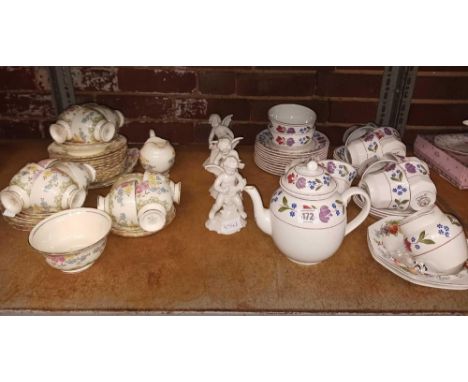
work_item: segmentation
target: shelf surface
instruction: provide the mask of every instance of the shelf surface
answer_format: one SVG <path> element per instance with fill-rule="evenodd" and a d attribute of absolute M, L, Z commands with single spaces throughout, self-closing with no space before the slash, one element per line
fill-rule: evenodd
<path fill-rule="evenodd" d="M 28 246 L 28 233 L 12 229 L 0 218 L 0 312 L 4 314 L 164 314 L 168 313 L 209 314 L 228 314 L 308 313 L 319 314 L 342 313 L 346 314 L 387 313 L 468 313 L 468 291 L 447 291 L 413 285 L 392 274 L 373 260 L 366 244 L 367 227 L 376 220 L 369 216 L 362 225 L 345 238 L 339 250 L 328 261 L 309 267 L 303 267 L 290 262 L 275 246 L 271 238 L 260 231 L 253 220 L 252 204 L 248 195 L 243 196 L 248 218 L 247 227 L 237 234 L 225 236 L 208 231 L 204 225 L 214 200 L 207 193 L 215 177 L 202 169 L 202 163 L 210 153 L 206 146 L 178 146 L 175 166 L 171 172 L 171 179 L 182 182 L 182 196 L 175 220 L 161 232 L 144 238 L 126 238 L 110 235 L 105 252 L 91 268 L 79 274 L 65 274 L 48 266 L 39 254 Z M 25 163 L 47 158 L 47 141 L 0 141 L 0 188 L 6 187 L 10 179 Z M 441 208 L 458 216 L 466 228 L 468 224 L 468 201 L 466 192 L 458 190 L 434 173 L 433 179 L 438 189 L 438 202 Z M 249 183 L 258 187 L 266 204 L 278 184 L 278 178 L 263 172 L 253 163 L 253 146 L 239 146 L 240 157 L 246 164 L 243 174 Z M 89 191 L 85 206 L 95 207 L 97 195 L 106 195 L 109 188 Z M 352 201 L 348 209 L 348 220 L 358 213 L 358 208 Z"/>

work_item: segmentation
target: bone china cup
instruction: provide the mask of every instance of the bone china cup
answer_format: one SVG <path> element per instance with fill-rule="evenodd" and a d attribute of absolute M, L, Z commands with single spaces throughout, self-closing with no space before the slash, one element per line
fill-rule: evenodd
<path fill-rule="evenodd" d="M 316 119 L 316 113 L 311 109 L 301 105 L 295 104 L 279 104 L 269 109 L 268 114 L 269 119 L 274 130 L 277 130 L 278 127 L 284 127 L 286 132 L 289 129 L 295 129 L 294 133 L 300 133 L 299 129 L 306 127 L 311 129 L 314 127 Z"/>
<path fill-rule="evenodd" d="M 93 208 L 79 208 L 63 211 L 55 214 L 37 224 L 31 232 L 29 236 L 29 242 L 31 246 L 42 255 L 47 263 L 52 267 L 67 273 L 74 273 L 82 271 L 90 267 L 100 256 L 104 250 L 109 232 L 111 228 L 111 219 L 107 213 Z"/>
<path fill-rule="evenodd" d="M 373 158 L 381 158 L 386 154 L 392 154 L 404 157 L 406 156 L 406 146 L 399 138 L 398 133 L 394 129 L 387 127 L 375 129 L 367 133 L 365 136 L 352 140 L 348 137 L 345 147 L 346 147 L 345 153 L 349 162 L 354 166 L 358 167 L 366 163 Z"/>
<path fill-rule="evenodd" d="M 465 263 L 468 259 L 468 252 L 466 238 L 461 224 L 456 218 L 449 214 L 445 214 L 436 206 L 425 209 L 401 221 L 399 225 L 404 238 L 405 247 L 415 261 L 423 263 L 429 271 L 445 274 L 452 274 L 457 273 L 463 268 Z"/>

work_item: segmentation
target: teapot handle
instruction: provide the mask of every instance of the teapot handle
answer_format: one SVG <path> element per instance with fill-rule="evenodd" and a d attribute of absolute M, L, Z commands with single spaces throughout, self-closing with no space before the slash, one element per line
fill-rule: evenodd
<path fill-rule="evenodd" d="M 347 223 L 345 231 L 345 236 L 351 232 L 355 229 L 366 219 L 369 214 L 371 205 L 369 196 L 366 191 L 358 187 L 352 187 L 342 193 L 342 198 L 344 206 L 346 209 L 350 199 L 353 195 L 359 195 L 363 198 L 365 202 L 360 213 L 351 221 Z"/>

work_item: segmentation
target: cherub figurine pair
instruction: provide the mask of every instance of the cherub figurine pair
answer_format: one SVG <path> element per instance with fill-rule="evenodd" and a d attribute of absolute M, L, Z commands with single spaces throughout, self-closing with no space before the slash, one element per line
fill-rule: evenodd
<path fill-rule="evenodd" d="M 246 225 L 246 215 L 242 201 L 242 192 L 246 184 L 246 180 L 239 174 L 238 170 L 244 167 L 235 148 L 243 137 L 234 138 L 234 135 L 229 126 L 233 115 L 226 116 L 222 121 L 219 115 L 214 114 L 210 116 L 209 121 L 212 127 L 208 140 L 211 152 L 209 157 L 204 163 L 204 168 L 208 171 L 212 173 L 217 177 L 214 183 L 210 189 L 210 195 L 216 200 L 209 213 L 209 217 L 205 224 L 208 229 L 221 234 L 231 234 L 237 232 Z"/>

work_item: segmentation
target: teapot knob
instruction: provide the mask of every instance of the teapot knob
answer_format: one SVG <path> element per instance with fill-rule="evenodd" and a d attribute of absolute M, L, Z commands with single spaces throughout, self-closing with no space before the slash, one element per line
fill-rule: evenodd
<path fill-rule="evenodd" d="M 312 160 L 307 163 L 307 168 L 309 171 L 313 171 L 317 170 L 318 166 L 317 162 L 313 160 Z"/>

